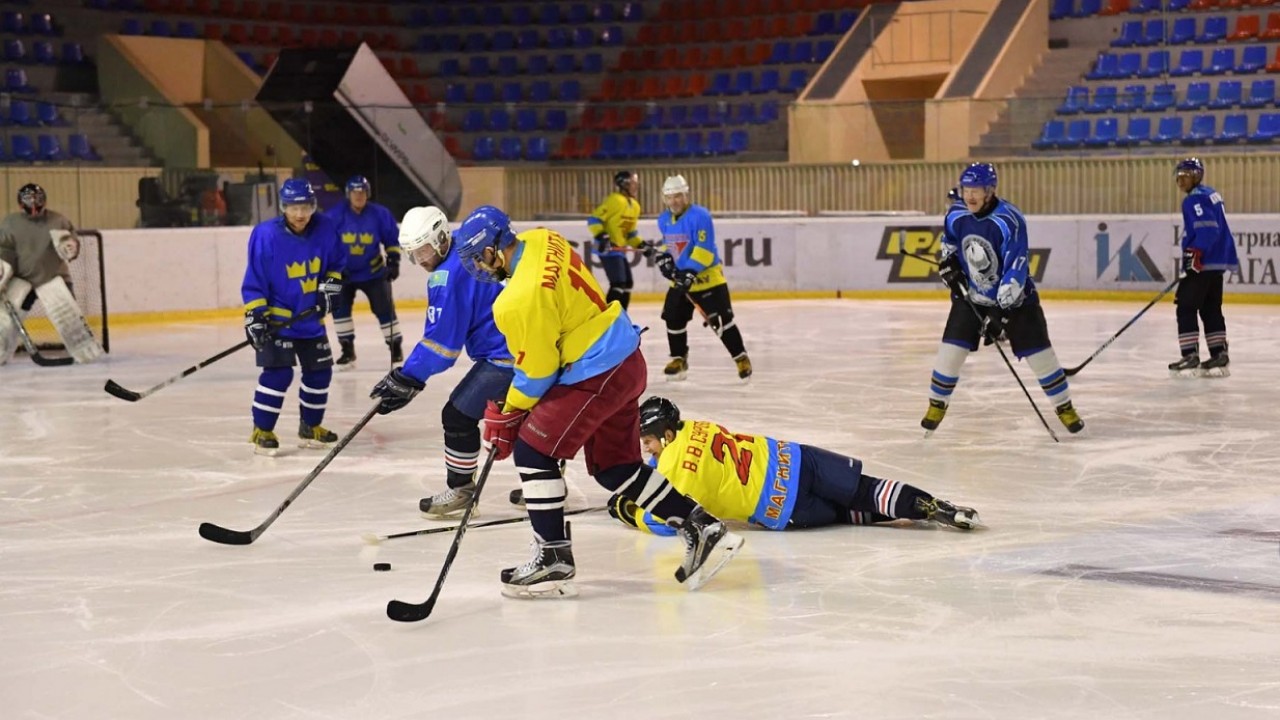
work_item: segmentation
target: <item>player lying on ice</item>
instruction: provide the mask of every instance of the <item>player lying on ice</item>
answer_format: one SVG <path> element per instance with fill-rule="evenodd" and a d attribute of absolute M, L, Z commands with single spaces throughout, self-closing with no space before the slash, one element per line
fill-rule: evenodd
<path fill-rule="evenodd" d="M 705 420 L 681 420 L 679 409 L 669 399 L 651 396 L 640 407 L 642 446 L 655 457 L 658 471 L 667 477 L 675 488 L 722 519 L 744 521 L 774 530 L 845 524 L 861 525 L 901 519 L 924 520 L 965 530 L 981 526 L 977 512 L 971 508 L 955 505 L 908 484 L 866 475 L 860 461 L 824 449 L 760 435 L 735 434 L 721 425 Z M 624 496 L 614 494 L 609 503 L 610 515 L 631 526 L 657 534 L 673 535 L 669 527 Z"/>

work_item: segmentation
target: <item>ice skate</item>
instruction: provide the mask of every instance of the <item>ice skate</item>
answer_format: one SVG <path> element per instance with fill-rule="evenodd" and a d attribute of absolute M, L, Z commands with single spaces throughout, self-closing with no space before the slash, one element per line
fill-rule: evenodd
<path fill-rule="evenodd" d="M 664 368 L 664 375 L 668 381 L 683 381 L 686 377 L 688 368 L 688 364 L 685 357 L 672 357 L 668 364 Z"/>
<path fill-rule="evenodd" d="M 734 358 L 739 378 L 745 383 L 749 380 L 753 372 L 751 361 L 745 352 L 739 356 Z"/>
<path fill-rule="evenodd" d="M 686 544 L 686 555 L 680 567 L 676 569 L 675 578 L 691 591 L 696 590 L 707 582 L 730 560 L 738 553 L 744 541 L 742 537 L 729 531 L 726 526 L 699 506 L 695 508 L 682 523 L 669 523 L 675 527 Z"/>
<path fill-rule="evenodd" d="M 533 599 L 574 597 L 578 593 L 572 582 L 576 574 L 570 539 L 545 542 L 535 535 L 533 559 L 514 568 L 506 568 L 501 571 L 502 594 L 507 597 Z"/>
<path fill-rule="evenodd" d="M 1198 354 L 1187 354 L 1178 361 L 1169 364 L 1168 367 L 1171 377 L 1196 377 L 1200 375 L 1200 369 L 1201 365 Z"/>
<path fill-rule="evenodd" d="M 1075 434 L 1081 432 L 1084 428 L 1084 423 L 1070 401 L 1067 401 L 1055 409 L 1057 416 L 1070 433 Z"/>
<path fill-rule="evenodd" d="M 275 456 L 279 448 L 279 443 L 278 438 L 274 432 L 254 427 L 250 440 L 254 447 L 254 453 L 259 455 L 270 456 Z"/>
<path fill-rule="evenodd" d="M 430 497 L 421 499 L 419 505 L 420 512 L 429 519 L 447 519 L 459 516 L 474 499 L 476 485 L 470 482 L 460 487 L 447 489 Z M 472 517 L 479 516 L 478 510 L 472 512 Z"/>
<path fill-rule="evenodd" d="M 309 426 L 300 421 L 298 434 L 300 439 L 299 448 L 325 449 L 333 445 L 339 439 L 337 435 L 319 425 L 315 426 Z"/>
<path fill-rule="evenodd" d="M 1229 358 L 1227 352 L 1224 351 L 1219 354 L 1203 362 L 1200 366 L 1202 377 L 1228 377 L 1230 374 L 1229 367 Z"/>
<path fill-rule="evenodd" d="M 934 498 L 927 500 L 916 498 L 916 509 L 926 514 L 926 520 L 951 527 L 964 530 L 971 530 L 981 527 L 981 522 L 977 513 L 974 509 L 955 505 L 945 500 Z"/>
<path fill-rule="evenodd" d="M 925 437 L 929 437 L 940 424 L 945 416 L 948 407 L 946 403 L 940 400 L 930 399 L 929 406 L 924 417 L 921 421 L 921 427 L 925 429 Z"/>
<path fill-rule="evenodd" d="M 351 370 L 355 369 L 356 356 L 353 339 L 343 339 L 339 338 L 339 344 L 341 349 L 341 353 L 335 364 L 337 369 L 341 371 Z"/>
<path fill-rule="evenodd" d="M 387 342 L 390 350 L 390 360 L 393 365 L 403 362 L 404 358 L 401 338 Z"/>

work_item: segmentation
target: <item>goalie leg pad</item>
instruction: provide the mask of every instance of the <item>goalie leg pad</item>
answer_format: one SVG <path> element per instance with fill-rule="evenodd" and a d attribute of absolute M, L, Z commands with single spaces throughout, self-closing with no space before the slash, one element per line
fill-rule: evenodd
<path fill-rule="evenodd" d="M 14 320 L 6 308 L 0 307 L 0 365 L 6 364 L 12 357 L 20 342 L 19 331 L 18 327 L 14 324 Z M 21 304 L 32 289 L 30 283 L 21 278 L 14 277 L 4 287 L 4 298 L 16 311 L 20 320 L 22 315 Z"/>
<path fill-rule="evenodd" d="M 36 292 L 50 319 L 66 347 L 69 354 L 79 363 L 91 362 L 103 354 L 103 350 L 94 337 L 87 324 L 80 308 L 63 278 L 58 277 L 36 288 Z"/>

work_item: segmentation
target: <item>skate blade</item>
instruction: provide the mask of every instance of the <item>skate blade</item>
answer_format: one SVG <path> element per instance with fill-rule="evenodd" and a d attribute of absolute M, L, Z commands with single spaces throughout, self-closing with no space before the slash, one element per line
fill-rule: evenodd
<path fill-rule="evenodd" d="M 501 591 L 503 596 L 515 599 L 531 600 L 572 598 L 578 596 L 578 590 L 570 578 L 566 580 L 546 582 L 530 586 L 518 585 L 509 585 L 503 584 Z"/>
<path fill-rule="evenodd" d="M 956 514 L 954 527 L 962 530 L 969 531 L 986 527 L 982 523 L 977 512 L 959 512 Z"/>
<path fill-rule="evenodd" d="M 668 374 L 664 376 L 668 382 L 673 382 L 684 381 L 687 376 L 687 372 L 681 372 L 674 374 Z"/>
<path fill-rule="evenodd" d="M 304 449 L 327 449 L 332 448 L 335 443 L 331 442 L 325 442 L 312 439 L 300 439 L 297 447 Z"/>
<path fill-rule="evenodd" d="M 459 520 L 467 508 L 463 507 L 446 513 L 441 513 L 437 511 L 419 511 L 424 518 L 430 520 L 444 521 L 455 520 Z M 471 512 L 471 518 L 480 517 L 481 513 L 478 506 Z"/>
<path fill-rule="evenodd" d="M 1226 368 L 1213 368 L 1206 370 L 1201 369 L 1200 377 L 1205 378 L 1225 378 L 1230 376 L 1230 371 Z"/>
<path fill-rule="evenodd" d="M 253 454 L 266 457 L 276 457 L 279 451 L 279 448 L 264 448 L 255 446 Z"/>
<path fill-rule="evenodd" d="M 752 376 L 748 374 L 748 376 L 739 378 L 740 383 L 745 385 L 750 383 Z"/>
<path fill-rule="evenodd" d="M 1190 379 L 1197 378 L 1202 376 L 1202 372 L 1200 368 L 1193 368 L 1195 369 L 1181 370 L 1170 370 L 1169 373 L 1171 378 L 1180 379 Z"/>
<path fill-rule="evenodd" d="M 691 575 L 684 577 L 684 567 L 678 568 L 676 574 L 677 580 L 685 585 L 689 591 L 696 591 L 714 577 L 740 550 L 744 542 L 743 537 L 731 532 L 727 532 L 713 550 L 712 555 Z"/>

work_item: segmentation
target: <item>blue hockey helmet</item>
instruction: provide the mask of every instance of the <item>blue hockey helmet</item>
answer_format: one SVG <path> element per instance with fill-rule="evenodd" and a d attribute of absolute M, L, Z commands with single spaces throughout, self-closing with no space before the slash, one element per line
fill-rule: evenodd
<path fill-rule="evenodd" d="M 486 282 L 500 282 L 503 278 L 484 263 L 484 249 L 491 248 L 496 252 L 500 251 L 515 242 L 516 238 L 510 226 L 510 219 L 503 211 L 495 207 L 486 205 L 476 209 L 463 221 L 457 233 L 457 250 L 459 261 L 471 276 L 478 280 Z"/>
<path fill-rule="evenodd" d="M 348 195 L 352 192 L 358 190 L 364 191 L 367 195 L 371 195 L 371 185 L 366 177 L 359 175 L 354 175 L 346 183 L 344 194 Z"/>
<path fill-rule="evenodd" d="M 997 187 L 997 174 L 993 165 L 989 163 L 971 163 L 962 173 L 958 182 L 960 188 L 973 187 L 989 188 L 993 190 Z"/>
<path fill-rule="evenodd" d="M 1175 171 L 1175 175 L 1184 173 L 1188 173 L 1196 175 L 1198 179 L 1203 177 L 1204 171 L 1204 164 L 1198 157 L 1188 157 L 1178 162 Z"/>
<path fill-rule="evenodd" d="M 307 180 L 300 178 L 291 178 L 284 181 L 279 192 L 279 200 L 282 208 L 292 205 L 310 204 L 313 208 L 316 204 L 316 195 L 311 185 Z"/>

